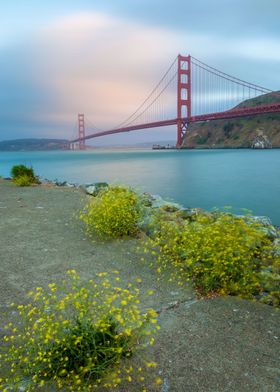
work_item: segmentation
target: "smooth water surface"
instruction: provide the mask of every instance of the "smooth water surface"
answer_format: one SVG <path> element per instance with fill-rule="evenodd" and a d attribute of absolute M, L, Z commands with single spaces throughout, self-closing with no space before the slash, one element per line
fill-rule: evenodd
<path fill-rule="evenodd" d="M 232 206 L 235 212 L 239 212 L 243 208 L 251 210 L 255 215 L 268 215 L 276 225 L 280 225 L 280 208 L 279 204 L 280 190 L 280 150 L 180 150 L 160 151 L 144 150 L 108 151 L 89 151 L 30 152 L 20 152 L 14 153 L 0 152 L 0 175 L 9 176 L 11 167 L 16 164 L 32 165 L 36 173 L 40 176 L 52 180 L 67 181 L 81 184 L 101 181 L 128 184 L 154 194 L 159 194 L 165 198 L 176 201 L 187 207 L 198 207 L 209 209 L 216 207 Z"/>

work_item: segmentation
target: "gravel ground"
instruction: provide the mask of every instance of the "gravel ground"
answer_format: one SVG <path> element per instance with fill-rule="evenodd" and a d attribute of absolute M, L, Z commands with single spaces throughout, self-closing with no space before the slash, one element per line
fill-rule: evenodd
<path fill-rule="evenodd" d="M 142 304 L 143 308 L 151 306 L 160 312 L 159 321 L 161 328 L 151 354 L 158 363 L 158 369 L 163 380 L 160 392 L 280 392 L 279 348 L 280 334 L 280 312 L 268 306 L 236 298 L 222 297 L 209 300 L 196 300 L 194 292 L 190 285 L 182 288 L 163 279 L 159 281 L 156 272 L 151 269 L 148 264 L 140 261 L 141 255 L 136 249 L 139 244 L 137 239 L 113 241 L 109 242 L 93 241 L 85 236 L 81 222 L 75 217 L 84 204 L 86 196 L 78 189 L 50 186 L 39 186 L 27 188 L 20 188 L 8 181 L 0 180 L 0 317 L 0 336 L 7 317 L 7 304 L 11 302 L 21 303 L 26 301 L 26 293 L 38 286 L 46 286 L 51 282 L 58 282 L 64 277 L 67 270 L 74 268 L 84 279 L 98 272 L 118 269 L 123 281 L 131 281 L 138 277 L 142 278 Z M 154 289 L 157 293 L 152 297 L 146 295 L 148 289 Z M 140 391 L 135 384 L 125 391 Z M 151 387 L 148 392 L 154 392 L 155 388 Z"/>

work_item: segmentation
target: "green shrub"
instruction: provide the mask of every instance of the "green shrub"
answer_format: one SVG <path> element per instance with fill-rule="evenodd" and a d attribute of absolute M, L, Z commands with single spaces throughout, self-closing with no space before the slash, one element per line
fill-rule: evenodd
<path fill-rule="evenodd" d="M 159 328 L 157 324 L 157 313 L 151 309 L 144 314 L 139 311 L 139 290 L 128 283 L 127 288 L 119 288 L 119 279 L 117 270 L 109 276 L 105 273 L 99 273 L 94 280 L 81 283 L 80 279 L 75 270 L 70 270 L 68 279 L 59 286 L 53 283 L 48 285 L 48 291 L 39 287 L 33 292 L 29 293 L 30 301 L 27 305 L 12 305 L 15 315 L 13 321 L 6 326 L 7 333 L 1 346 L 2 354 L 0 365 L 8 375 L 4 379 L 0 379 L 0 390 L 14 391 L 24 387 L 26 391 L 36 391 L 45 384 L 47 388 L 54 384 L 60 389 L 65 388 L 71 391 L 91 391 L 98 387 L 112 389 L 124 382 L 137 382 L 144 387 L 142 368 L 138 364 L 135 368 L 128 359 L 138 350 L 152 344 L 154 340 L 153 335 Z M 153 362 L 144 361 L 143 370 L 157 365 Z"/>
<path fill-rule="evenodd" d="M 228 122 L 223 126 L 224 135 L 227 137 L 229 137 L 230 136 L 232 131 L 234 128 L 234 123 Z"/>
<path fill-rule="evenodd" d="M 85 222 L 88 234 L 96 234 L 100 237 L 111 238 L 133 235 L 137 233 L 138 229 L 138 222 L 141 217 L 142 209 L 140 197 L 135 192 L 128 188 L 120 186 L 112 186 L 100 191 L 97 196 L 90 199 L 84 210 L 80 215 L 81 220 Z"/>
<path fill-rule="evenodd" d="M 16 165 L 12 167 L 11 172 L 12 178 L 14 179 L 23 175 L 26 175 L 31 178 L 35 178 L 35 177 L 34 173 L 33 168 L 26 167 L 25 165 Z"/>
<path fill-rule="evenodd" d="M 208 139 L 208 135 L 197 135 L 195 139 L 195 142 L 200 145 L 205 144 L 207 144 Z"/>
<path fill-rule="evenodd" d="M 174 277 L 182 284 L 187 280 L 193 279 L 194 284 L 199 293 L 203 295 L 213 291 L 221 294 L 238 295 L 245 297 L 251 297 L 263 290 L 260 270 L 271 263 L 271 243 L 258 224 L 246 218 L 249 222 L 229 214 L 219 213 L 206 215 L 198 215 L 195 221 L 185 221 L 178 219 L 163 220 L 162 217 L 156 220 L 155 225 L 156 229 L 150 241 L 154 251 L 158 252 L 157 262 L 159 273 L 162 269 L 170 268 Z"/>
<path fill-rule="evenodd" d="M 32 178 L 25 174 L 23 175 L 17 176 L 14 180 L 15 184 L 19 186 L 29 186 L 33 184 L 34 182 Z"/>
<path fill-rule="evenodd" d="M 20 186 L 28 186 L 32 184 L 35 184 L 39 183 L 38 178 L 35 176 L 34 171 L 32 167 L 27 167 L 24 165 L 16 165 L 12 167 L 11 171 L 11 175 L 15 183 Z"/>
<path fill-rule="evenodd" d="M 271 260 L 271 261 L 267 266 L 263 266 L 262 269 L 260 279 L 261 277 L 261 287 L 262 287 L 260 299 L 261 302 L 275 306 L 280 306 L 280 257 L 278 256 Z"/>

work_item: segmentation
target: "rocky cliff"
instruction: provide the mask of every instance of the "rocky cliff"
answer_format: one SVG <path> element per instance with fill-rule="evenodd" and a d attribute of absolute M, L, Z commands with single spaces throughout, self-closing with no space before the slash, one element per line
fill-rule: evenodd
<path fill-rule="evenodd" d="M 187 134 L 182 147 L 185 148 L 250 148 L 258 138 L 265 138 L 273 148 L 280 147 L 280 113 L 273 113 L 247 117 L 238 118 L 230 120 L 215 120 L 191 124 L 189 128 L 190 132 Z M 280 92 L 276 95 L 272 93 L 242 102 L 238 107 L 243 107 L 254 106 L 272 102 L 280 102 Z"/>

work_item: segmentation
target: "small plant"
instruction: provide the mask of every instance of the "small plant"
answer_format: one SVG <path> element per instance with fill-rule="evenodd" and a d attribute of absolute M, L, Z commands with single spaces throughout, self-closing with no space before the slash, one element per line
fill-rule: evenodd
<path fill-rule="evenodd" d="M 100 237 L 111 238 L 134 235 L 138 232 L 138 223 L 141 217 L 142 211 L 142 207 L 140 198 L 132 189 L 121 186 L 112 186 L 100 191 L 97 196 L 90 199 L 83 212 L 80 215 L 81 220 L 86 224 L 88 234 L 96 234 Z"/>
<path fill-rule="evenodd" d="M 276 256 L 267 266 L 263 266 L 260 277 L 261 277 L 262 293 L 261 291 L 260 301 L 264 303 L 279 307 L 280 305 L 280 256 Z"/>
<path fill-rule="evenodd" d="M 197 290 L 202 296 L 212 292 L 231 295 L 238 295 L 246 298 L 250 298 L 264 290 L 264 282 L 261 271 L 271 265 L 272 255 L 271 241 L 261 229 L 259 224 L 246 217 L 247 222 L 243 219 L 230 214 L 214 212 L 216 213 L 198 215 L 194 221 L 185 221 L 181 219 L 163 220 L 161 214 L 154 224 L 157 229 L 153 232 L 150 243 L 157 255 L 158 272 L 169 267 L 174 279 L 178 280 L 180 284 L 192 279 Z M 276 264 L 274 277 L 270 274 L 266 279 L 266 286 L 272 285 L 276 277 Z"/>
<path fill-rule="evenodd" d="M 34 173 L 33 168 L 29 168 L 24 165 L 16 165 L 12 167 L 11 172 L 12 178 L 14 179 L 23 175 L 25 175 L 31 178 L 34 178 L 35 180 L 35 176 Z"/>
<path fill-rule="evenodd" d="M 7 333 L 0 347 L 2 351 L 0 367 L 4 368 L 8 375 L 4 379 L 0 379 L 0 390 L 9 391 L 20 390 L 23 386 L 25 391 L 36 391 L 44 385 L 49 386 L 55 384 L 59 389 L 64 388 L 71 391 L 89 391 L 94 390 L 98 387 L 112 389 L 124 382 L 138 382 L 144 387 L 142 369 L 139 365 L 135 368 L 129 362 L 129 358 L 138 350 L 152 344 L 154 340 L 153 335 L 159 328 L 157 324 L 157 313 L 151 309 L 144 314 L 140 312 L 138 305 L 139 290 L 130 284 L 125 288 L 120 288 L 117 270 L 109 277 L 107 273 L 98 273 L 96 279 L 82 283 L 76 272 L 72 270 L 68 271 L 69 277 L 60 287 L 53 283 L 48 285 L 48 291 L 39 287 L 29 294 L 30 304 L 17 306 L 13 304 L 15 319 L 6 326 Z M 143 369 L 156 366 L 154 362 L 145 362 Z"/>
<path fill-rule="evenodd" d="M 34 182 L 28 175 L 24 174 L 19 176 L 14 179 L 15 184 L 19 186 L 31 186 Z"/>
<path fill-rule="evenodd" d="M 16 165 L 12 167 L 11 172 L 12 177 L 15 183 L 19 186 L 29 186 L 33 184 L 37 184 L 39 183 L 38 179 L 35 175 L 32 167 L 30 168 L 29 168 L 24 165 Z"/>

